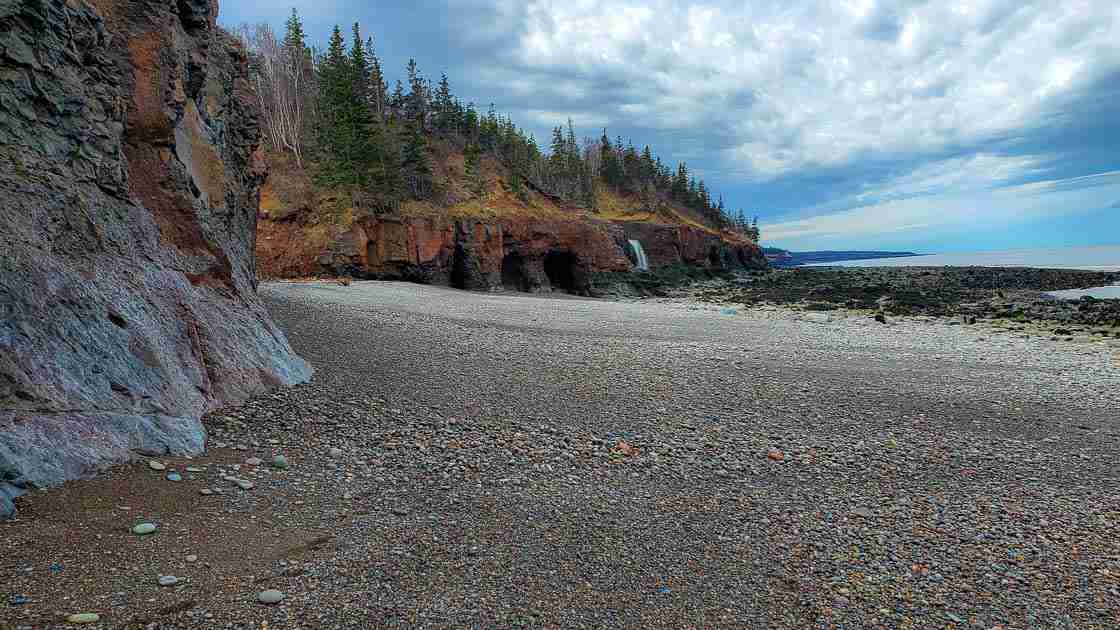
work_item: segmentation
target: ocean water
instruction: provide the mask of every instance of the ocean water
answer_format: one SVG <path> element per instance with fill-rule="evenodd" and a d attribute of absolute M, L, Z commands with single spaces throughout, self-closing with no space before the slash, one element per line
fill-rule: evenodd
<path fill-rule="evenodd" d="M 886 258 L 811 265 L 816 266 L 880 267 L 901 266 L 968 266 L 1056 268 L 1110 271 L 1120 271 L 1120 245 L 1083 247 L 1051 249 L 1030 249 L 986 252 L 937 254 L 899 258 Z"/>

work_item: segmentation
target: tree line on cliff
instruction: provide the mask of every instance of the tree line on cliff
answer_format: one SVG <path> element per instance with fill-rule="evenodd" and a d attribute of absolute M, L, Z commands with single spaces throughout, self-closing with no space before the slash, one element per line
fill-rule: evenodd
<path fill-rule="evenodd" d="M 472 195 L 484 198 L 489 190 L 481 167 L 484 155 L 503 163 L 509 174 L 505 184 L 515 196 L 527 201 L 530 189 L 595 212 L 599 188 L 604 186 L 639 198 L 643 206 L 653 211 L 671 201 L 691 209 L 714 229 L 735 231 L 758 241 L 757 218 L 752 221 L 742 211 L 730 212 L 704 181 L 693 176 L 684 161 L 670 168 L 645 145 L 641 150 L 617 137 L 613 142 L 604 129 L 600 137 L 578 140 L 571 122 L 554 128 L 546 151 L 507 116 L 496 113 L 492 105 L 484 114 L 455 96 L 445 73 L 436 84 L 422 75 L 413 59 L 408 64 L 403 82 L 397 79 L 391 88 L 371 37 L 363 38 L 359 25 L 354 23 L 349 43 L 336 25 L 324 51 L 310 49 L 300 18 L 294 8 L 281 38 L 266 24 L 242 27 L 240 34 L 251 56 L 251 73 L 261 109 L 265 139 L 272 150 L 290 154 L 299 166 L 309 169 L 321 183 L 351 189 L 357 203 L 377 213 L 394 212 L 405 200 L 434 200 L 439 194 L 428 148 L 430 138 L 443 138 L 463 150 L 465 175 Z"/>

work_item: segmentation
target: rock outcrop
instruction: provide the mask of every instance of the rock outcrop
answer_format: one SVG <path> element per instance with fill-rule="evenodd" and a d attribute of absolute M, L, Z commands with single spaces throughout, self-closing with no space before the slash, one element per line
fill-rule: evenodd
<path fill-rule="evenodd" d="M 311 370 L 293 351 L 256 296 L 255 226 L 260 186 L 266 174 L 258 152 L 259 127 L 246 76 L 246 58 L 238 43 L 216 27 L 217 4 L 212 0 L 92 0 L 92 5 L 70 0 L 0 0 L 0 196 L 5 202 L 0 208 L 0 511 L 10 507 L 10 497 L 27 487 L 57 484 L 129 458 L 134 452 L 188 454 L 202 450 L 205 436 L 199 418 L 206 411 L 277 386 L 307 380 Z"/>
<path fill-rule="evenodd" d="M 522 217 L 497 221 L 380 217 L 354 221 L 348 227 L 326 232 L 322 241 L 307 238 L 310 231 L 293 219 L 262 222 L 262 238 L 258 246 L 258 259 L 269 275 L 285 277 L 340 275 L 374 279 L 403 279 L 473 290 L 507 289 L 528 292 L 544 292 L 559 289 L 584 295 L 590 289 L 589 276 L 602 272 L 623 272 L 635 270 L 629 240 L 641 242 L 653 268 L 679 264 L 728 269 L 762 269 L 767 263 L 759 247 L 750 241 L 728 241 L 709 231 L 689 226 L 634 222 L 612 222 L 587 218 Z"/>

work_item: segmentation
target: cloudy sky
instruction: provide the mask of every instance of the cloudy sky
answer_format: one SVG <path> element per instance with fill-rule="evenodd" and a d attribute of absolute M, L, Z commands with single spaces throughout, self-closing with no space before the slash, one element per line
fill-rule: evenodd
<path fill-rule="evenodd" d="M 863 248 L 945 251 L 1120 243 L 1120 3 L 1115 0 L 753 0 L 599 0 L 411 0 L 407 2 L 370 2 L 362 0 L 224 0 L 222 23 L 268 21 L 280 28 L 292 6 L 300 12 L 314 41 L 324 42 L 333 23 L 361 22 L 395 79 L 412 56 L 433 79 L 446 71 L 457 94 L 486 108 L 490 102 L 545 141 L 550 127 L 571 118 L 581 135 L 597 135 L 603 129 L 652 148 L 669 162 L 684 161 L 725 197 L 728 205 L 760 216 L 765 243 L 796 249 Z"/>

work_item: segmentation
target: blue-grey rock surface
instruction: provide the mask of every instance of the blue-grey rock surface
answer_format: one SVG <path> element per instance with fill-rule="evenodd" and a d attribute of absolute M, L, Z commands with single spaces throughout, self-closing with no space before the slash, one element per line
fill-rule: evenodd
<path fill-rule="evenodd" d="M 8 511 L 16 480 L 35 486 L 54 485 L 129 459 L 134 453 L 185 455 L 202 451 L 206 437 L 199 420 L 203 413 L 272 388 L 307 380 L 311 368 L 293 352 L 257 297 L 253 248 L 260 186 L 267 174 L 258 151 L 260 134 L 255 105 L 246 81 L 246 58 L 238 43 L 215 26 L 216 5 L 208 0 L 108 0 L 89 5 L 58 0 L 0 0 L 0 211 L 0 498 L 0 512 Z"/>

